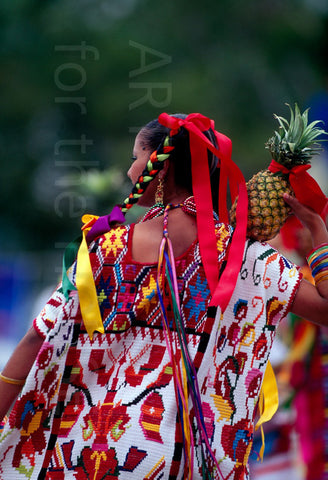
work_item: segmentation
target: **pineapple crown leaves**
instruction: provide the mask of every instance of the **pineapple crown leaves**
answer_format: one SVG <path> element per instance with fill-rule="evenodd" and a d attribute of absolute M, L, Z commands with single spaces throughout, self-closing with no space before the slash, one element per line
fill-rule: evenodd
<path fill-rule="evenodd" d="M 274 160 L 288 168 L 291 168 L 296 165 L 309 164 L 312 156 L 319 153 L 322 150 L 321 145 L 317 140 L 320 135 L 328 135 L 328 133 L 317 125 L 323 121 L 317 120 L 308 125 L 308 114 L 309 108 L 302 113 L 295 102 L 295 112 L 289 104 L 285 104 L 289 107 L 290 113 L 290 119 L 289 121 L 282 117 L 274 114 L 274 118 L 279 122 L 279 130 L 274 132 L 274 135 L 265 143 L 265 148 L 269 150 Z M 326 139 L 320 139 L 320 141 L 326 141 Z"/>

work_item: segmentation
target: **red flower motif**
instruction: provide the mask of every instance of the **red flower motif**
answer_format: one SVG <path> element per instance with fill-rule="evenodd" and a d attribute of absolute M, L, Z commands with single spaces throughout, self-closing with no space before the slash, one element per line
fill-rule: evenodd
<path fill-rule="evenodd" d="M 9 423 L 11 428 L 18 428 L 21 432 L 20 441 L 16 446 L 13 461 L 13 466 L 18 468 L 24 454 L 26 455 L 26 448 L 24 449 L 25 442 L 32 442 L 28 450 L 28 456 L 33 455 L 36 450 L 40 454 L 46 446 L 46 442 L 43 425 L 50 412 L 46 407 L 46 400 L 43 394 L 35 391 L 30 391 L 21 397 L 16 403 L 9 418 Z"/>
<path fill-rule="evenodd" d="M 107 438 L 108 432 L 114 441 L 118 441 L 125 432 L 126 426 L 130 419 L 130 417 L 126 412 L 127 407 L 119 404 L 113 407 L 106 399 L 104 404 L 95 406 L 90 409 L 90 411 L 84 418 L 85 427 L 83 429 L 85 439 L 86 438 L 90 438 L 95 432 L 95 439 L 93 445 L 93 449 L 99 451 L 106 451 L 108 447 Z"/>
<path fill-rule="evenodd" d="M 101 451 L 93 450 L 89 447 L 84 447 L 78 460 L 78 466 L 74 474 L 75 478 L 79 480 L 102 480 L 109 477 L 113 480 L 118 479 L 119 473 L 118 463 L 115 452 L 115 449 L 112 448 L 105 451 Z"/>
<path fill-rule="evenodd" d="M 244 419 L 239 421 L 233 425 L 224 425 L 222 431 L 222 444 L 225 454 L 229 456 L 233 461 L 246 467 L 248 460 L 249 452 L 250 452 L 253 440 L 253 425 Z"/>

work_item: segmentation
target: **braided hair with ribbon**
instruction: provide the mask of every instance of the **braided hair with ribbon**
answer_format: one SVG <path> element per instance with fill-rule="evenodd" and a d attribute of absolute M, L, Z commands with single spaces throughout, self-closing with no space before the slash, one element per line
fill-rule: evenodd
<path fill-rule="evenodd" d="M 188 131 L 182 127 L 179 130 L 175 135 L 170 135 L 170 129 L 160 123 L 156 118 L 143 127 L 139 134 L 142 138 L 143 143 L 152 153 L 142 173 L 133 187 L 131 192 L 124 202 L 121 207 L 122 212 L 126 213 L 132 206 L 138 202 L 151 182 L 164 167 L 164 162 L 169 159 L 170 163 L 174 165 L 174 179 L 176 185 L 185 189 L 191 196 L 193 193 L 192 187 L 191 162 Z M 213 202 L 213 210 L 217 211 L 218 207 L 218 196 L 220 169 L 216 168 L 218 163 L 218 159 L 211 151 L 207 152 L 210 174 L 211 191 Z M 212 129 L 209 130 L 203 133 L 216 147 L 216 138 Z M 184 119 L 188 116 L 184 114 L 173 114 L 174 118 Z"/>

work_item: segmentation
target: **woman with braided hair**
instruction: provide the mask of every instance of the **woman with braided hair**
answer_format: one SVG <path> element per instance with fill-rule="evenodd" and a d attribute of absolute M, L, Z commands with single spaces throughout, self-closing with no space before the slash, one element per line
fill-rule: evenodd
<path fill-rule="evenodd" d="M 211 479 L 248 480 L 248 459 L 252 446 L 256 412 L 260 411 L 259 426 L 273 414 L 272 399 L 260 393 L 274 385 L 268 359 L 278 323 L 290 310 L 320 324 L 328 324 L 328 232 L 320 216 L 288 195 L 283 196 L 299 219 L 311 230 L 314 249 L 309 258 L 318 281 L 315 287 L 302 280 L 298 268 L 267 244 L 246 239 L 247 193 L 243 176 L 231 159 L 231 141 L 215 130 L 213 121 L 199 114 L 174 115 L 160 114 L 159 119 L 144 126 L 136 137 L 132 164 L 128 174 L 134 184 L 132 192 L 123 204 L 104 217 L 84 216 L 81 241 L 68 247 L 65 255 L 62 281 L 9 360 L 0 376 L 0 419 L 6 414 L 16 395 L 20 392 L 0 435 L 0 479 L 168 479 Z M 150 208 L 140 223 L 124 226 L 124 213 L 136 202 Z M 228 182 L 232 201 L 238 197 L 235 230 L 229 226 L 226 202 Z"/>

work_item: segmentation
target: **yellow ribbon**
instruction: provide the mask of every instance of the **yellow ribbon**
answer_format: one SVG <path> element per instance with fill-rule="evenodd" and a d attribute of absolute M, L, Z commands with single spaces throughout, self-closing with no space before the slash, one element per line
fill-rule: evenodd
<path fill-rule="evenodd" d="M 263 428 L 263 424 L 271 419 L 276 412 L 278 408 L 279 404 L 279 398 L 277 385 L 275 375 L 270 361 L 268 361 L 264 376 L 260 393 L 259 400 L 260 417 L 255 427 L 256 431 L 261 426 L 262 445 L 259 454 L 261 461 L 263 460 L 263 456 L 265 447 L 265 442 Z"/>
<path fill-rule="evenodd" d="M 86 237 L 87 234 L 93 224 L 98 217 L 93 215 L 83 215 L 82 220 L 85 224 L 82 228 L 82 241 L 77 254 L 76 279 L 76 286 L 78 291 L 81 313 L 84 325 L 91 340 L 92 341 L 94 330 L 104 334 L 104 328 L 100 312 L 97 294 L 92 271 Z"/>

